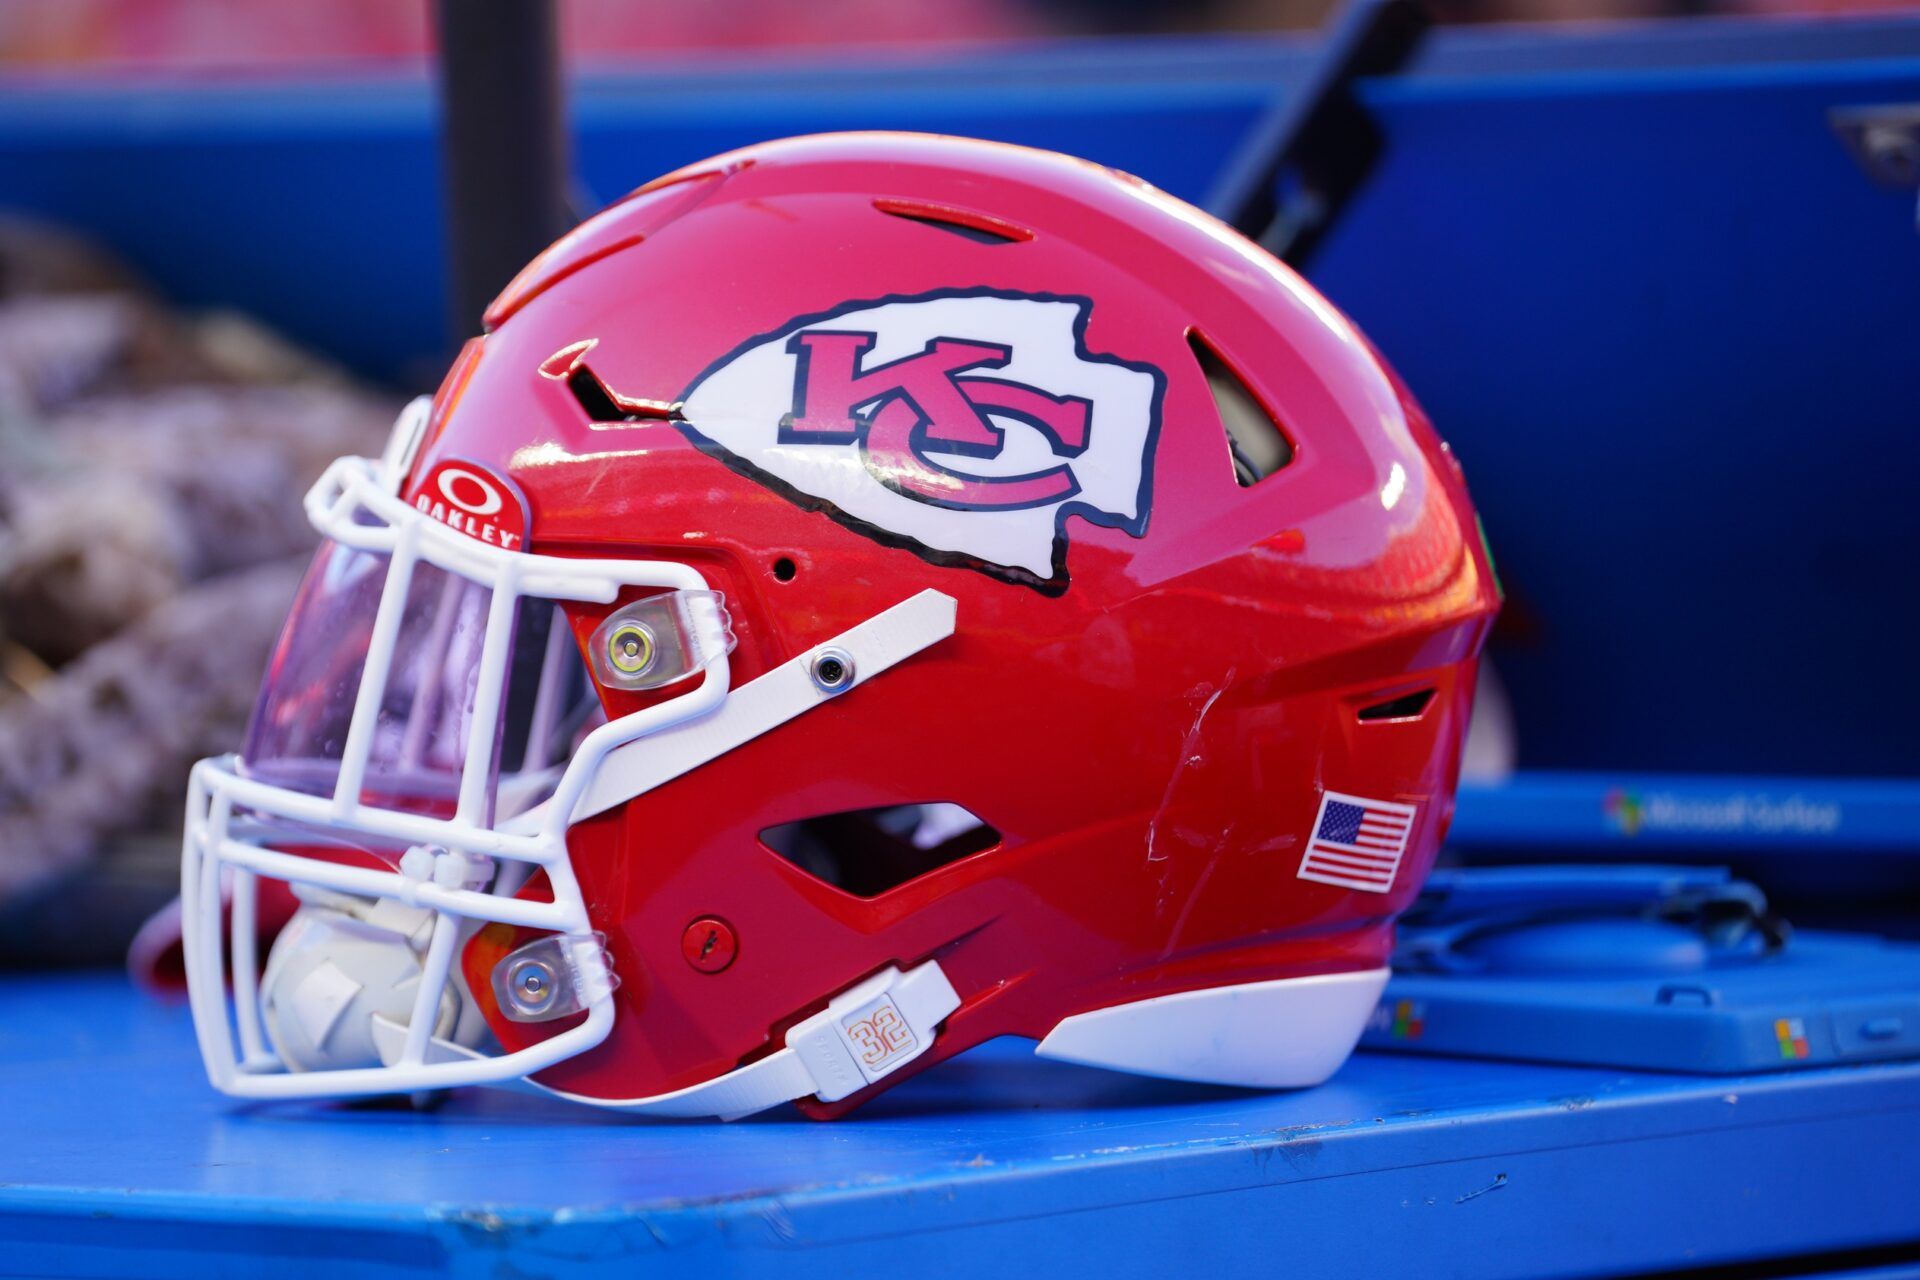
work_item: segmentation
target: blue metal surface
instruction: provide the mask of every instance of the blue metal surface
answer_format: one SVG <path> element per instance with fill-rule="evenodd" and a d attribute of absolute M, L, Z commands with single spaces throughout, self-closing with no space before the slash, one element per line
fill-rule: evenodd
<path fill-rule="evenodd" d="M 246 1108 L 215 1096 L 202 1081 L 185 1011 L 141 1000 L 116 977 L 12 977 L 0 985 L 0 1273 L 41 1275 L 234 1276 L 406 1276 L 971 1274 L 997 1256 L 1062 1274 L 1167 1275 L 1170 1257 L 1186 1272 L 1529 1277 L 1626 1274 L 1757 1258 L 1900 1246 L 1885 1262 L 1920 1259 L 1920 1066 L 1837 1067 L 1788 1077 L 1715 1079 L 1363 1053 L 1322 1089 L 1274 1095 L 1163 1084 L 1040 1062 L 1018 1044 L 995 1044 L 910 1082 L 849 1121 L 818 1125 L 786 1112 L 733 1125 L 636 1122 L 514 1095 L 462 1096 L 435 1113 L 296 1105 Z"/>
<path fill-rule="evenodd" d="M 1700 22 L 1589 33 L 1441 33 L 1407 76 L 1361 86 L 1390 139 L 1385 163 L 1314 261 L 1314 277 L 1394 358 L 1465 460 L 1512 594 L 1495 655 L 1518 708 L 1522 762 L 1531 767 L 1888 776 L 1920 774 L 1920 682 L 1860 677 L 1903 669 L 1920 610 L 1901 551 L 1920 544 L 1920 505 L 1908 500 L 1920 449 L 1910 410 L 1920 399 L 1920 237 L 1913 233 L 1912 192 L 1875 187 L 1830 132 L 1830 107 L 1920 99 L 1920 21 L 1844 23 Z M 421 78 L 299 84 L 0 84 L 0 200 L 98 233 L 186 303 L 243 306 L 367 371 L 430 383 L 442 368 L 440 237 L 430 91 Z M 1293 40 L 1215 39 L 1053 45 L 905 59 L 739 60 L 584 74 L 575 98 L 579 169 L 588 206 L 672 165 L 765 136 L 861 126 L 956 131 L 1062 148 L 1121 166 L 1195 198 L 1258 110 L 1298 72 L 1306 52 Z"/>

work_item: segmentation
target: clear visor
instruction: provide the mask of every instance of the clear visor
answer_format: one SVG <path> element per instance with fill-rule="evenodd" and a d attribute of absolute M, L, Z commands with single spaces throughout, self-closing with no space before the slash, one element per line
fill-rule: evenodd
<path fill-rule="evenodd" d="M 364 804 L 450 818 L 458 808 L 465 765 L 478 756 L 485 760 L 473 820 L 487 826 L 546 800 L 580 736 L 600 721 L 598 703 L 561 608 L 543 599 L 517 601 L 499 688 L 489 691 L 500 708 L 491 741 L 476 740 L 476 712 L 493 589 L 425 561 L 415 565 L 406 585 L 384 686 L 371 701 L 357 800 Z M 324 543 L 300 589 L 269 666 L 241 756 L 242 772 L 260 781 L 314 795 L 334 795 L 354 727 L 365 669 L 392 563 L 391 554 Z"/>
<path fill-rule="evenodd" d="M 732 634 L 722 600 L 689 565 L 666 561 L 555 558 L 483 544 L 401 500 L 382 464 L 343 458 L 309 492 L 306 511 L 324 539 L 274 652 L 241 757 L 202 761 L 193 772 L 183 847 L 182 940 L 196 1025 L 213 1082 L 232 1093 L 259 1097 L 388 1092 L 517 1079 L 598 1043 L 611 1025 L 613 978 L 596 939 L 564 845 L 572 811 L 608 751 L 716 708 L 726 696 Z M 581 1011 L 585 1020 L 529 1047 L 491 1057 L 472 1053 L 473 1039 L 448 1027 L 476 1023 L 453 962 L 460 944 L 486 922 L 547 934 L 508 956 L 542 1005 L 520 1021 Z M 277 947 L 261 972 L 254 927 L 260 880 L 285 881 L 302 907 L 295 920 L 313 945 Z M 601 721 L 595 685 L 666 695 L 610 723 Z M 584 658 L 566 611 L 582 607 L 597 621 Z M 546 875 L 545 893 L 518 893 L 536 869 Z"/>

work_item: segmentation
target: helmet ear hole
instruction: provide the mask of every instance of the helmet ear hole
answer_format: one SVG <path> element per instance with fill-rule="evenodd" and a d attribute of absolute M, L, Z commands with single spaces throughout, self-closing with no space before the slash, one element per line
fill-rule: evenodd
<path fill-rule="evenodd" d="M 783 583 L 792 581 L 797 575 L 797 565 L 791 557 L 782 556 L 773 561 L 772 572 L 776 580 Z"/>

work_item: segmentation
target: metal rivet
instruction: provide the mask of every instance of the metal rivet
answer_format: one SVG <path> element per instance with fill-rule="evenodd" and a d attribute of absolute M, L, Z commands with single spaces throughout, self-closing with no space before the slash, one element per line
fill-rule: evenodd
<path fill-rule="evenodd" d="M 641 675 L 651 666 L 654 658 L 655 646 L 653 635 L 648 628 L 637 623 L 629 623 L 616 629 L 608 638 L 608 660 L 617 672 L 627 675 Z"/>
<path fill-rule="evenodd" d="M 536 1017 L 544 1013 L 552 1005 L 558 986 L 553 972 L 547 964 L 537 959 L 523 959 L 514 965 L 508 975 L 507 990 L 517 1013 L 529 1017 Z"/>
<path fill-rule="evenodd" d="M 810 665 L 810 674 L 816 686 L 826 692 L 837 693 L 850 686 L 855 678 L 854 661 L 851 654 L 837 647 L 830 647 L 820 650 L 814 657 Z"/>

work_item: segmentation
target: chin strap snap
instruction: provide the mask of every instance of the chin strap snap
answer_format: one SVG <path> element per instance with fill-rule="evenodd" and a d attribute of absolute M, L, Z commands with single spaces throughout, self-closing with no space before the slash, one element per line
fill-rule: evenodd
<path fill-rule="evenodd" d="M 930 961 L 906 973 L 891 967 L 833 999 L 828 1008 L 796 1025 L 786 1036 L 786 1050 L 802 1062 L 814 1087 L 810 1091 L 824 1103 L 839 1100 L 880 1079 L 921 1055 L 933 1043 L 936 1027 L 959 1006 L 959 997 L 936 962 Z"/>
<path fill-rule="evenodd" d="M 892 966 L 833 998 L 826 1008 L 789 1029 L 782 1049 L 717 1077 L 670 1093 L 629 1100 L 611 1100 L 574 1094 L 527 1082 L 532 1090 L 604 1107 L 660 1116 L 739 1118 L 809 1094 L 824 1102 L 838 1101 L 885 1077 L 922 1055 L 934 1042 L 937 1026 L 959 1006 L 960 999 L 936 962 L 930 961 L 905 972 Z M 397 1062 L 406 1037 L 406 1026 L 376 1015 L 373 1036 L 384 1061 Z M 473 1050 L 436 1038 L 429 1043 L 428 1063 L 484 1056 Z"/>

